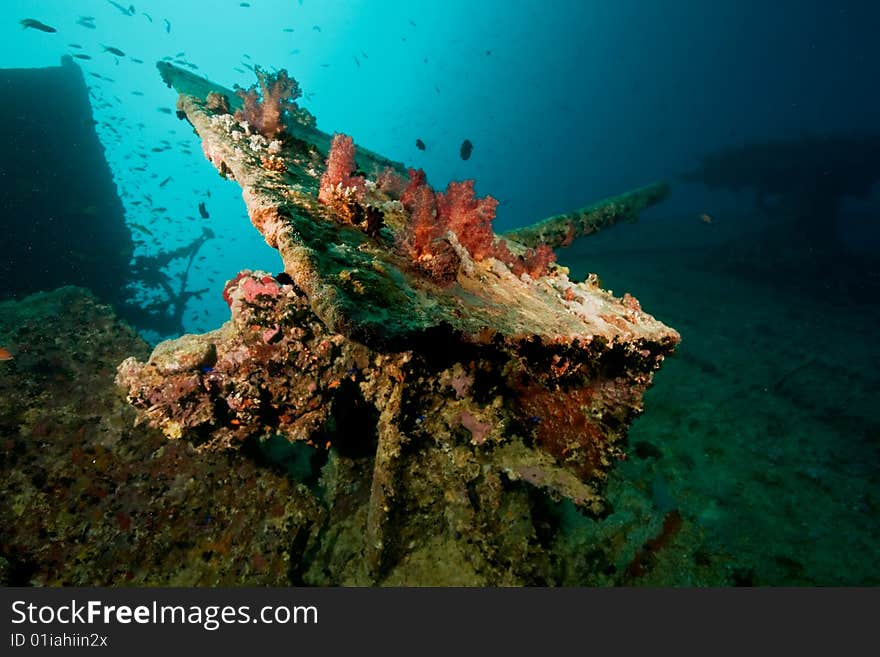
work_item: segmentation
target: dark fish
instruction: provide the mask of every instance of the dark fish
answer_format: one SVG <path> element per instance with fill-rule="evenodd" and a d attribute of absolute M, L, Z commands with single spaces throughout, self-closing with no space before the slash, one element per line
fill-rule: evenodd
<path fill-rule="evenodd" d="M 417 25 L 414 21 L 410 20 L 409 19 L 409 24 L 414 27 L 417 27 Z"/>
<path fill-rule="evenodd" d="M 131 16 L 133 15 L 135 10 L 133 5 L 131 5 L 127 8 L 117 3 L 112 0 L 108 0 L 109 3 L 115 7 L 121 12 L 126 15 Z"/>
<path fill-rule="evenodd" d="M 68 47 L 74 48 L 81 49 L 84 47 L 79 44 L 71 43 L 67 45 L 69 46 Z"/>
<path fill-rule="evenodd" d="M 148 22 L 153 23 L 153 20 L 151 16 L 145 12 L 143 12 L 140 14 L 144 16 L 150 21 Z"/>
<path fill-rule="evenodd" d="M 251 6 L 249 2 L 240 2 L 239 6 L 242 7 L 249 7 Z"/>
<path fill-rule="evenodd" d="M 156 109 L 158 110 L 158 111 L 163 113 L 170 114 L 172 113 L 172 110 L 168 108 L 164 107 L 160 107 Z"/>
<path fill-rule="evenodd" d="M 124 58 L 125 54 L 123 51 L 116 47 L 103 45 L 104 52 L 107 52 Z"/>
<path fill-rule="evenodd" d="M 289 27 L 287 28 L 283 28 L 282 32 L 292 33 L 294 32 L 294 28 Z"/>
<path fill-rule="evenodd" d="M 473 146 L 472 141 L 465 139 L 462 143 L 460 149 L 460 156 L 462 160 L 468 160 L 472 154 Z"/>
<path fill-rule="evenodd" d="M 79 25 L 91 29 L 96 29 L 96 26 L 94 24 L 94 18 L 90 16 L 81 16 L 75 23 Z"/>
<path fill-rule="evenodd" d="M 145 61 L 137 58 L 132 58 L 134 57 L 130 58 L 132 62 L 140 64 L 143 64 L 144 62 Z"/>
<path fill-rule="evenodd" d="M 134 95 L 139 96 L 144 96 L 144 93 L 136 90 L 131 92 L 133 96 Z"/>
<path fill-rule="evenodd" d="M 146 235 L 153 236 L 153 233 L 149 229 L 142 225 L 134 222 L 131 222 L 129 225 L 133 228 L 138 230 L 146 234 Z"/>
<path fill-rule="evenodd" d="M 167 176 L 163 181 L 159 183 L 159 187 L 163 187 L 169 182 L 172 180 L 172 176 Z"/>
<path fill-rule="evenodd" d="M 201 217 L 206 219 L 210 217 L 209 213 L 207 209 L 204 201 L 200 201 L 198 207 L 199 213 Z"/>
<path fill-rule="evenodd" d="M 89 60 L 93 58 L 89 55 L 85 54 L 74 54 L 73 57 L 76 58 L 84 60 Z"/>
<path fill-rule="evenodd" d="M 423 151 L 427 148 L 426 147 L 424 143 L 421 139 L 416 139 L 416 140 L 415 144 L 418 149 Z"/>
<path fill-rule="evenodd" d="M 54 28 L 35 19 L 28 18 L 20 21 L 20 23 L 25 29 L 32 28 L 43 32 L 50 33 L 54 33 L 58 31 Z"/>
<path fill-rule="evenodd" d="M 320 26 L 314 24 L 312 28 L 314 31 L 321 32 L 321 30 Z"/>
<path fill-rule="evenodd" d="M 171 31 L 171 24 L 169 20 L 167 19 L 163 19 L 166 27 L 166 33 L 170 33 Z"/>
<path fill-rule="evenodd" d="M 354 58 L 354 62 L 355 62 L 358 68 L 360 68 L 360 62 L 356 56 Z"/>

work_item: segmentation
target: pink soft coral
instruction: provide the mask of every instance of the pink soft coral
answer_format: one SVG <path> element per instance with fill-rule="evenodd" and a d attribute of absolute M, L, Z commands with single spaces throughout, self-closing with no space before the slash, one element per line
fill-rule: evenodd
<path fill-rule="evenodd" d="M 235 113 L 236 119 L 246 121 L 267 138 L 275 138 L 286 130 L 285 118 L 298 110 L 296 100 L 301 94 L 299 85 L 295 79 L 289 77 L 287 71 L 283 69 L 274 74 L 268 74 L 258 67 L 254 68 L 259 85 L 252 85 L 248 90 L 237 88 L 235 93 L 243 100 L 243 107 Z"/>
<path fill-rule="evenodd" d="M 504 239 L 496 239 L 492 226 L 498 201 L 490 196 L 475 198 L 474 181 L 450 182 L 444 193 L 435 193 L 427 183 L 424 171 L 409 169 L 410 183 L 402 192 L 400 200 L 409 214 L 409 221 L 397 240 L 399 244 L 421 268 L 443 285 L 454 280 L 460 260 L 445 236 L 448 231 L 455 233 L 458 242 L 466 249 L 473 259 L 479 261 L 491 256 L 505 263 L 516 276 L 526 273 L 534 279 L 547 274 L 549 266 L 556 258 L 551 248 L 545 245 L 529 250 L 522 256 L 513 255 Z"/>
<path fill-rule="evenodd" d="M 455 233 L 459 241 L 468 251 L 475 260 L 482 260 L 493 254 L 495 238 L 492 226 L 498 201 L 490 196 L 479 199 L 475 198 L 473 179 L 460 182 L 450 182 L 445 193 L 436 194 L 439 220 L 444 226 Z"/>
<path fill-rule="evenodd" d="M 363 177 L 350 175 L 356 170 L 355 155 L 355 146 L 351 137 L 337 132 L 333 137 L 327 161 L 327 167 L 321 179 L 318 198 L 323 204 L 330 205 L 346 204 L 350 200 L 361 202 L 365 193 L 365 181 Z"/>

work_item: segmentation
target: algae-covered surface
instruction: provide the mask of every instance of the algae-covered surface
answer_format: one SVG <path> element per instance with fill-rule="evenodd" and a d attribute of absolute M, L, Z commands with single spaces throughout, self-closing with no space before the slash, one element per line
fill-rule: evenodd
<path fill-rule="evenodd" d="M 605 491 L 612 511 L 602 519 L 583 516 L 571 503 L 523 489 L 497 515 L 504 522 L 497 535 L 519 545 L 532 570 L 506 579 L 498 565 L 439 536 L 406 548 L 379 584 L 731 585 L 878 585 L 878 512 L 876 388 L 875 306 L 865 304 L 859 322 L 839 308 L 847 299 L 749 282 L 712 264 L 703 248 L 689 257 L 664 249 L 602 255 L 608 243 L 571 251 L 570 263 L 607 270 L 606 284 L 622 290 L 631 286 L 680 329 L 685 339 L 645 398 L 648 411 L 629 431 L 629 456 L 612 471 Z M 134 415 L 112 382 L 120 357 L 148 351 L 146 345 L 81 292 L 69 290 L 2 307 L 0 337 L 20 353 L 2 364 L 2 553 L 5 584 L 340 584 L 364 582 L 358 533 L 366 520 L 356 512 L 334 523 L 322 513 L 332 482 L 358 457 L 334 455 L 320 462 L 319 481 L 311 476 L 310 456 L 286 452 L 204 453 L 132 423 Z M 638 244 L 639 231 L 650 244 L 659 230 L 642 223 L 626 229 Z M 368 492 L 352 490 L 338 510 L 355 507 Z M 525 517 L 540 518 L 544 533 L 516 524 Z M 814 349 L 817 338 L 844 334 L 846 342 L 825 339 L 821 354 Z M 660 286 L 652 272 L 655 267 L 667 272 Z"/>
<path fill-rule="evenodd" d="M 210 168 L 241 191 L 241 209 L 278 258 L 279 271 L 229 270 L 209 290 L 186 287 L 201 244 L 217 234 L 203 225 L 194 245 L 167 252 L 186 259 L 178 293 L 168 287 L 179 321 L 187 302 L 208 294 L 224 302 L 222 324 L 150 344 L 89 290 L 70 286 L 0 303 L 0 580 L 5 585 L 615 586 L 880 585 L 880 434 L 876 332 L 880 286 L 871 254 L 856 255 L 834 229 L 841 192 L 803 199 L 802 171 L 775 164 L 794 191 L 746 216 L 721 212 L 692 216 L 661 206 L 637 224 L 637 216 L 668 197 L 670 185 L 655 182 L 499 235 L 492 228 L 497 199 L 475 196 L 473 181 L 452 182 L 442 191 L 431 188 L 425 174 L 317 127 L 313 116 L 295 103 L 300 88 L 285 72 L 256 71 L 260 89 L 234 91 L 195 75 L 191 62 L 158 63 L 181 126 L 193 131 Z M 160 255 L 132 265 L 156 285 L 169 286 Z M 807 207 L 816 222 L 807 240 L 796 240 Z M 131 225 L 159 243 L 170 236 L 156 226 Z M 206 194 L 197 206 L 200 219 L 210 220 Z M 460 159 L 469 159 L 473 143 L 464 140 Z M 772 211 L 787 220 L 767 228 Z"/>

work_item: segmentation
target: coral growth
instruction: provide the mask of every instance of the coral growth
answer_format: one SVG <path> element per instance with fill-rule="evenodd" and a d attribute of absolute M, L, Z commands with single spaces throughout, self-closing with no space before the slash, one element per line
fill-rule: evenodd
<path fill-rule="evenodd" d="M 295 101 L 301 94 L 299 85 L 295 79 L 289 77 L 285 69 L 270 75 L 258 67 L 254 68 L 259 84 L 246 89 L 236 88 L 236 94 L 243 100 L 243 107 L 235 113 L 235 118 L 240 121 L 245 121 L 256 129 L 259 133 L 268 138 L 275 138 L 286 130 L 285 118 L 294 114 L 299 109 Z"/>
<path fill-rule="evenodd" d="M 364 197 L 365 189 L 365 181 L 363 177 L 350 175 L 356 170 L 355 155 L 355 146 L 351 137 L 338 132 L 333 138 L 328 156 L 326 169 L 321 179 L 318 198 L 321 202 L 341 211 L 353 201 L 362 202 Z"/>
<path fill-rule="evenodd" d="M 458 258 L 448 236 L 449 232 L 454 233 L 457 243 L 467 251 L 473 259 L 478 261 L 493 257 L 503 262 L 518 276 L 525 273 L 534 278 L 547 275 L 550 264 L 555 261 L 555 255 L 548 245 L 541 245 L 534 249 L 529 249 L 522 255 L 515 255 L 504 240 L 496 238 L 492 226 L 498 201 L 490 196 L 475 198 L 474 181 L 450 182 L 445 192 L 437 194 L 428 184 L 423 170 L 409 169 L 410 183 L 401 193 L 400 200 L 409 214 L 409 222 L 398 238 L 399 244 L 417 264 L 439 282 L 449 282 L 455 275 L 457 264 L 452 262 Z"/>
<path fill-rule="evenodd" d="M 525 273 L 535 279 L 547 274 L 556 256 L 548 245 L 542 245 L 518 255 L 513 253 L 505 240 L 496 238 L 492 226 L 498 201 L 490 195 L 479 199 L 475 196 L 473 180 L 450 182 L 444 192 L 435 192 L 428 183 L 423 170 L 409 169 L 409 182 L 390 168 L 383 170 L 368 185 L 364 177 L 356 175 L 355 146 L 351 137 L 337 132 L 332 140 L 325 171 L 321 178 L 318 196 L 320 202 L 330 207 L 350 223 L 366 225 L 365 230 L 374 236 L 382 222 L 369 221 L 371 213 L 375 215 L 378 211 L 364 201 L 368 190 L 379 191 L 392 198 L 398 197 L 408 215 L 407 222 L 397 236 L 398 247 L 422 270 L 443 286 L 455 280 L 465 250 L 473 260 L 480 261 L 493 256 L 507 265 L 517 277 Z"/>
<path fill-rule="evenodd" d="M 216 114 L 230 114 L 229 100 L 227 96 L 217 92 L 213 91 L 208 93 L 205 105 L 208 110 L 210 110 Z"/>

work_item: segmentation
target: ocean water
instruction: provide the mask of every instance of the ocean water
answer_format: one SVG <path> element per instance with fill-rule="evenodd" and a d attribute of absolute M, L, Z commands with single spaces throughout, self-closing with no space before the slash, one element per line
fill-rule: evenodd
<path fill-rule="evenodd" d="M 660 370 L 629 435 L 628 459 L 614 468 L 607 487 L 615 510 L 599 524 L 566 507 L 555 516 L 564 529 L 555 548 L 567 555 L 613 553 L 615 542 L 636 546 L 617 561 L 619 574 L 601 579 L 585 556 L 554 583 L 698 585 L 877 585 L 880 581 L 880 433 L 876 331 L 880 293 L 880 93 L 875 82 L 880 76 L 880 7 L 872 2 L 639 0 L 508 1 L 226 0 L 206 1 L 6 0 L 2 9 L 0 66 L 5 69 L 57 67 L 66 55 L 83 71 L 94 122 L 131 237 L 131 258 L 151 258 L 175 288 L 186 271 L 185 290 L 201 292 L 176 309 L 176 322 L 161 329 L 129 319 L 147 342 L 216 329 L 230 317 L 222 286 L 244 268 L 280 272 L 281 260 L 249 223 L 238 184 L 222 179 L 206 160 L 189 124 L 175 116 L 176 93 L 162 83 L 154 63 L 166 60 L 227 87 L 254 84 L 253 66 L 287 70 L 302 86 L 300 104 L 316 116 L 318 130 L 350 134 L 358 144 L 426 173 L 436 189 L 453 180 L 475 179 L 477 193 L 499 199 L 495 230 L 500 233 L 657 181 L 670 182 L 671 195 L 632 223 L 620 224 L 556 252 L 576 280 L 596 272 L 607 290 L 636 295 L 644 309 L 682 334 L 682 344 Z M 164 290 L 140 282 L 118 293 L 133 306 L 162 302 Z M 44 184 L 37 157 L 15 171 L 15 187 Z M 40 250 L 41 233 L 20 244 L 7 231 L 0 257 L 11 262 L 11 249 Z M 15 120 L 0 127 L 7 145 L 17 140 Z M 639 545 L 651 554 L 651 569 L 638 562 Z M 1 556 L 11 562 L 13 541 L 7 534 Z M 674 510 L 686 530 L 663 524 Z M 62 114 L 48 88 L 45 107 Z M 462 140 L 473 142 L 472 156 L 461 157 Z M 55 32 L 19 24 L 33 18 Z M 26 569 L 37 582 L 39 565 Z"/>

